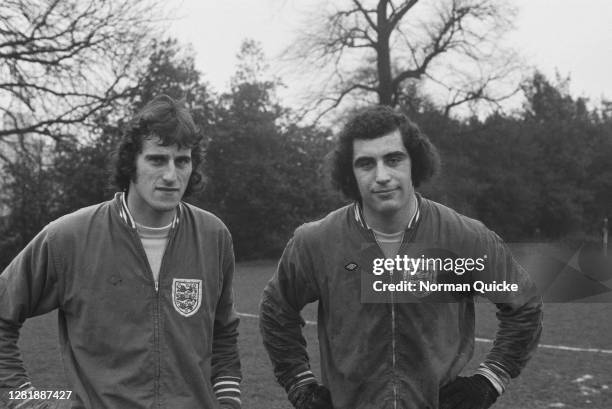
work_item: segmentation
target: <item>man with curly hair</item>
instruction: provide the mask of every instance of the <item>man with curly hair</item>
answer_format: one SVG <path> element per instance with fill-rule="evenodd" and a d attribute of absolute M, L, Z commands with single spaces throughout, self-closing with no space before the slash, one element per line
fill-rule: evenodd
<path fill-rule="evenodd" d="M 439 165 L 438 153 L 427 137 L 404 115 L 388 107 L 374 106 L 360 111 L 347 122 L 340 134 L 332 159 L 332 182 L 353 203 L 332 212 L 323 219 L 300 226 L 286 247 L 275 274 L 266 287 L 261 302 L 260 328 L 279 383 L 284 387 L 293 406 L 298 409 L 488 409 L 504 391 L 510 379 L 517 376 L 536 348 L 541 332 L 541 300 L 527 274 L 516 262 L 499 237 L 480 223 L 416 193 L 415 189 L 434 175 Z M 498 308 L 499 328 L 492 348 L 478 369 L 471 375 L 460 375 L 473 355 L 475 338 L 474 292 L 465 286 L 478 281 L 484 283 L 517 283 L 517 292 L 486 293 Z M 318 300 L 318 333 L 322 378 L 320 383 L 312 374 L 301 328 L 304 324 L 300 312 L 305 305 Z M 427 290 L 430 283 L 450 285 L 460 290 L 444 293 Z M 370 287 L 373 277 L 388 284 L 386 293 L 377 293 Z M 374 268 L 382 266 L 388 271 L 385 276 Z M 396 288 L 409 288 L 406 294 Z"/>
<path fill-rule="evenodd" d="M 62 407 L 66 402 L 36 391 L 23 367 L 17 343 L 19 329 L 25 319 L 58 309 L 61 350 L 71 392 L 71 408 L 88 409 L 119 408 L 241 408 L 240 389 L 241 373 L 237 345 L 238 318 L 233 305 L 232 286 L 234 259 L 231 236 L 224 224 L 212 214 L 182 201 L 183 197 L 198 188 L 204 180 L 198 168 L 202 161 L 202 139 L 188 110 L 180 103 L 162 94 L 149 102 L 131 121 L 118 148 L 114 179 L 121 191 L 110 201 L 78 210 L 47 225 L 10 264 L 0 276 L 0 395 L 9 408 L 36 409 Z"/>

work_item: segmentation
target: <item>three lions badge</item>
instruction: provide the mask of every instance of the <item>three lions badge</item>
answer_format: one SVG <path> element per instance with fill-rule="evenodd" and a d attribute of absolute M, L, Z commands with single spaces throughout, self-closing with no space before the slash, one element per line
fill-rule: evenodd
<path fill-rule="evenodd" d="M 200 308 L 202 297 L 202 280 L 196 279 L 178 279 L 174 278 L 172 286 L 172 298 L 174 307 L 177 312 L 186 317 L 194 315 Z"/>

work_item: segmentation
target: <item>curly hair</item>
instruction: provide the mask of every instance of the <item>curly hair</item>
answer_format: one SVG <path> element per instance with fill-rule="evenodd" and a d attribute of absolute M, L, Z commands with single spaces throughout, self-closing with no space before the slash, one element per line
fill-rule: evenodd
<path fill-rule="evenodd" d="M 410 157 L 411 163 L 411 176 L 414 187 L 418 187 L 435 175 L 440 166 L 440 161 L 438 151 L 425 134 L 405 115 L 387 106 L 376 105 L 367 107 L 359 111 L 350 118 L 341 131 L 337 140 L 336 146 L 331 155 L 331 180 L 333 187 L 340 191 L 349 199 L 360 201 L 360 195 L 353 169 L 353 141 L 357 139 L 373 139 L 381 137 L 399 129 L 404 145 Z"/>
<path fill-rule="evenodd" d="M 115 184 L 121 191 L 127 191 L 136 174 L 136 158 L 142 151 L 144 139 L 159 138 L 162 146 L 176 145 L 182 149 L 191 149 L 192 171 L 184 195 L 187 196 L 203 187 L 205 179 L 199 168 L 203 160 L 204 150 L 202 144 L 202 138 L 189 112 L 181 101 L 176 101 L 170 97 L 162 94 L 154 98 L 139 111 L 128 124 L 121 140 L 115 153 L 113 173 L 112 177 Z"/>

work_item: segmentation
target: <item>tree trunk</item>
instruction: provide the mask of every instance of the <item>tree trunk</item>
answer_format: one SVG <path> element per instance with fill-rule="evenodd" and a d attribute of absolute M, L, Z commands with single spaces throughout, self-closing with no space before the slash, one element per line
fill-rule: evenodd
<path fill-rule="evenodd" d="M 391 63 L 389 42 L 391 31 L 389 25 L 390 23 L 387 17 L 387 0 L 382 0 L 378 2 L 377 13 L 377 21 L 378 33 L 376 49 L 377 55 L 377 71 L 379 79 L 378 89 L 379 103 L 383 105 L 393 106 L 393 95 L 391 69 Z"/>

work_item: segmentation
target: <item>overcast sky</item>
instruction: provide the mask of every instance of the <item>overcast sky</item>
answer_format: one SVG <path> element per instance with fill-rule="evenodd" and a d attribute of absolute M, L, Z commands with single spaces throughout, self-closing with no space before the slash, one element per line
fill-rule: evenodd
<path fill-rule="evenodd" d="M 554 78 L 556 69 L 564 76 L 571 75 L 571 91 L 574 96 L 586 96 L 597 104 L 602 96 L 612 100 L 612 0 L 513 0 L 520 10 L 515 22 L 516 30 L 508 34 L 508 40 L 523 56 L 529 64 L 539 68 L 550 78 Z M 281 51 L 291 44 L 307 10 L 312 8 L 315 0 L 175 0 L 179 6 L 174 11 L 178 19 L 170 25 L 170 33 L 184 43 L 191 43 L 196 54 L 196 66 L 218 92 L 228 89 L 229 79 L 235 69 L 236 55 L 243 39 L 251 38 L 261 43 L 274 69 L 275 61 Z"/>

